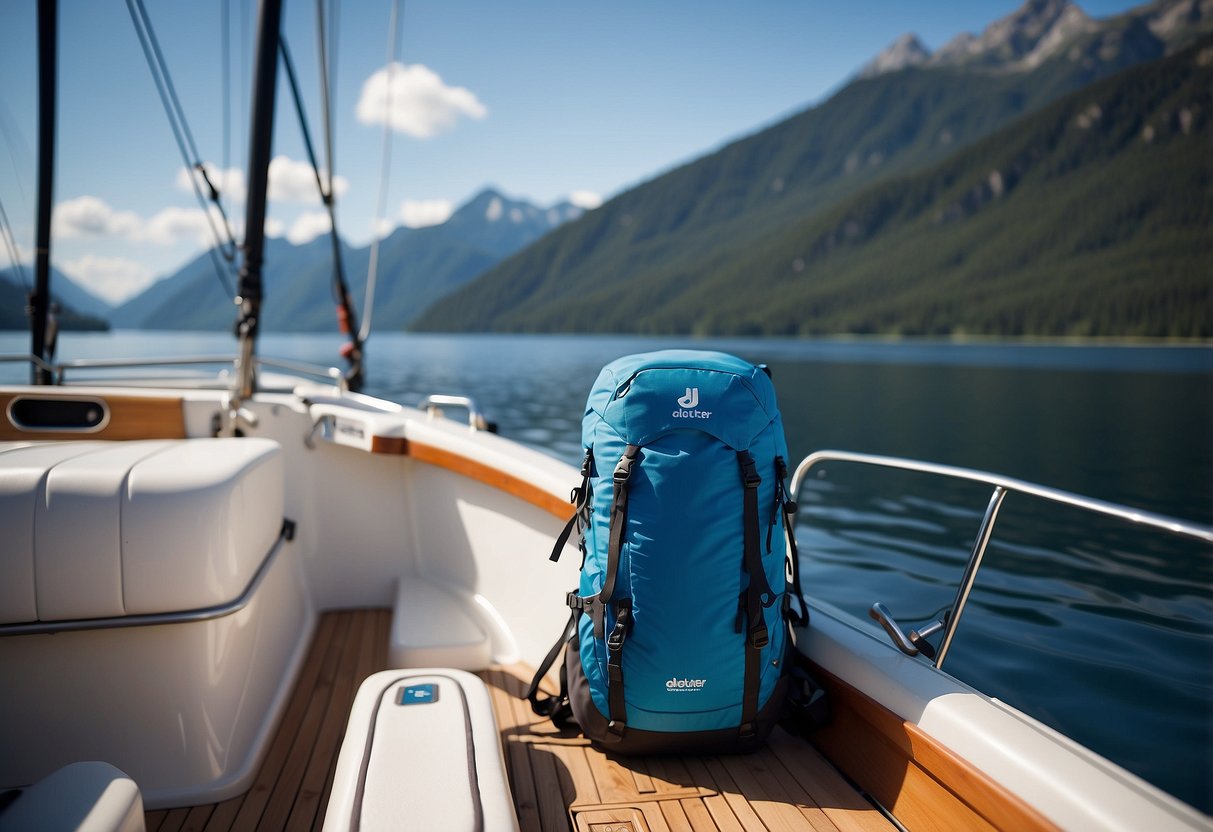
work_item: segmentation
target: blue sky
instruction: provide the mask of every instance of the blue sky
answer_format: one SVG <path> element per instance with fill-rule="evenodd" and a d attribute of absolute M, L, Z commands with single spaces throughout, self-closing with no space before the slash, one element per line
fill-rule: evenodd
<path fill-rule="evenodd" d="M 1017 0 L 865 0 L 853 3 L 797 2 L 579 2 L 407 0 L 402 28 L 403 95 L 397 95 L 385 226 L 435 222 L 487 185 L 545 206 L 573 195 L 587 206 L 820 101 L 898 35 L 912 30 L 933 50 L 963 31 L 976 32 L 1019 7 Z M 60 86 L 54 263 L 111 301 L 138 291 L 204 250 L 206 224 L 183 177 L 182 164 L 123 0 L 62 0 L 60 12 Z M 367 244 L 374 234 L 383 114 L 358 106 L 369 81 L 386 78 L 390 1 L 346 1 L 339 10 L 335 107 L 339 229 L 353 244 Z M 33 247 L 36 147 L 36 3 L 5 0 L 0 7 L 0 195 L 25 258 Z M 201 155 L 219 171 L 224 153 L 219 1 L 145 0 Z M 273 233 L 301 242 L 324 227 L 290 99 L 280 93 L 274 149 Z M 241 188 L 246 147 L 248 65 L 243 48 L 254 40 L 251 0 L 230 0 L 233 86 L 229 163 L 234 190 Z M 314 3 L 286 0 L 284 30 L 297 64 L 315 139 L 320 139 Z M 1087 0 L 1080 4 L 1089 15 L 1102 18 L 1135 5 L 1125 0 Z"/>

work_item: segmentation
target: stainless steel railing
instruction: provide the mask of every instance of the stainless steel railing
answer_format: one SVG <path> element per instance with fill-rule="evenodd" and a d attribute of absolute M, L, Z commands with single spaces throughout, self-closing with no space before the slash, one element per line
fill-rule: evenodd
<path fill-rule="evenodd" d="M 76 359 L 52 364 L 32 354 L 16 354 L 12 355 L 0 355 L 0 363 L 29 363 L 52 374 L 56 384 L 64 384 L 68 370 L 83 370 L 135 369 L 165 367 L 182 367 L 206 365 L 235 365 L 239 358 L 229 355 L 189 356 L 153 358 L 117 359 Z M 272 358 L 256 357 L 255 362 L 258 367 L 267 367 L 330 381 L 344 392 L 347 388 L 344 373 L 338 368 Z"/>
<path fill-rule="evenodd" d="M 874 603 L 868 614 L 883 627 L 897 647 L 908 655 L 924 654 L 933 659 L 936 667 L 941 667 L 948 653 L 995 527 L 999 511 L 1006 496 L 1013 492 L 1115 518 L 1130 523 L 1213 544 L 1213 528 L 1178 519 L 983 471 L 878 455 L 826 450 L 811 454 L 799 463 L 792 477 L 791 494 L 797 495 L 810 469 L 819 464 L 830 462 L 853 463 L 958 479 L 988 485 L 993 489 L 953 602 L 941 620 L 906 636 L 883 604 Z M 939 649 L 932 648 L 925 638 L 943 630 Z"/>

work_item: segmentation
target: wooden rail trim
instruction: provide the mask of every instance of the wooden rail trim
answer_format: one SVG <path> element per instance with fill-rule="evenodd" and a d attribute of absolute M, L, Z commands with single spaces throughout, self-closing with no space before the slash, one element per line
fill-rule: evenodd
<path fill-rule="evenodd" d="M 861 691 L 814 663 L 811 672 L 828 692 L 832 715 L 830 723 L 813 734 L 811 740 L 827 758 L 894 814 L 909 829 L 963 828 L 972 829 L 1054 830 L 1058 827 L 1020 798 L 925 733 Z"/>
<path fill-rule="evenodd" d="M 0 440 L 106 440 L 173 439 L 186 438 L 182 399 L 174 397 L 130 395 L 112 395 L 98 396 L 90 394 L 51 390 L 0 394 Z M 18 427 L 11 421 L 10 406 L 15 399 L 49 399 L 98 401 L 108 410 L 108 418 L 100 429 L 91 431 L 71 430 L 29 430 Z"/>
<path fill-rule="evenodd" d="M 572 508 L 569 502 L 556 496 L 526 480 L 469 457 L 431 445 L 400 437 L 387 437 L 376 435 L 371 437 L 371 452 L 375 453 L 407 456 L 418 461 L 456 473 L 504 492 L 533 505 L 562 520 L 571 516 Z"/>

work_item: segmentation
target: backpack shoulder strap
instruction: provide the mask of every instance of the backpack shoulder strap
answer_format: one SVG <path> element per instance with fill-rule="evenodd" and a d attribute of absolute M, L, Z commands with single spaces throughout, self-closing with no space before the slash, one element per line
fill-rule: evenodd
<path fill-rule="evenodd" d="M 562 665 L 559 674 L 560 688 L 558 694 L 551 696 L 540 695 L 539 689 L 542 681 L 573 634 L 581 609 L 574 608 L 560 636 L 540 664 L 524 697 L 530 702 L 533 712 L 540 716 L 550 717 L 557 726 L 562 728 L 570 721 L 572 712 L 569 705 L 566 673 Z"/>

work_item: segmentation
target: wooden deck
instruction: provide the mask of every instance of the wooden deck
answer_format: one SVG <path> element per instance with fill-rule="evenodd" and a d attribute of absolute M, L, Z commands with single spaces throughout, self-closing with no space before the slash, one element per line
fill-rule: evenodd
<path fill-rule="evenodd" d="M 530 668 L 515 666 L 481 673 L 492 694 L 521 830 L 602 832 L 681 832 L 685 830 L 725 830 L 729 832 L 853 832 L 894 829 L 888 820 L 850 786 L 813 747 L 776 728 L 764 750 L 750 755 L 707 757 L 655 757 L 633 758 L 603 754 L 578 735 L 559 734 L 549 720 L 534 717 L 522 696 L 530 680 Z"/>
<path fill-rule="evenodd" d="M 322 827 L 338 751 L 344 734 L 348 713 L 362 678 L 385 668 L 391 611 L 386 609 L 338 611 L 321 615 L 303 668 L 252 787 L 244 794 L 221 803 L 145 813 L 147 832 L 198 832 L 202 830 L 318 830 Z"/>
<path fill-rule="evenodd" d="M 765 749 L 757 754 L 731 757 L 624 758 L 603 754 L 579 736 L 559 734 L 548 720 L 535 717 L 520 696 L 529 681 L 530 669 L 520 665 L 482 672 L 492 696 L 521 831 L 636 832 L 679 832 L 683 830 L 859 832 L 894 828 L 810 746 L 777 729 Z M 390 610 L 353 610 L 322 614 L 299 679 L 251 790 L 219 804 L 146 813 L 148 832 L 175 832 L 179 830 L 304 830 L 321 828 L 348 712 L 361 679 L 385 667 Z"/>

